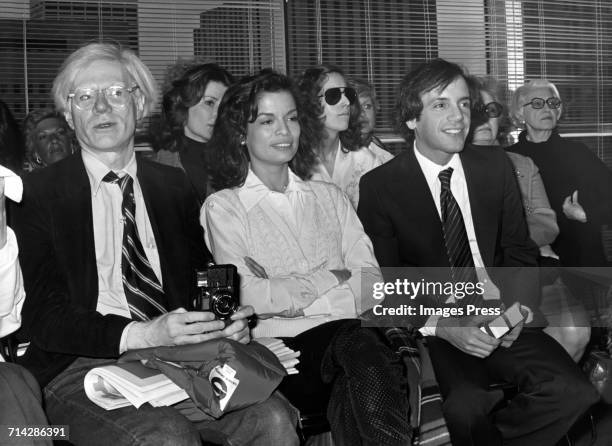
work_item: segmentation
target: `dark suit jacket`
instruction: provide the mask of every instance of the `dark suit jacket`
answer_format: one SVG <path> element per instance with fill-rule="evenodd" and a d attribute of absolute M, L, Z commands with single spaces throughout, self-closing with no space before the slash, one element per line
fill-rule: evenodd
<path fill-rule="evenodd" d="M 387 282 L 403 276 L 399 270 L 385 270 L 385 267 L 412 267 L 412 280 L 415 268 L 441 267 L 423 274 L 432 280 L 450 280 L 449 263 L 444 242 L 441 221 L 424 175 L 412 149 L 411 147 L 397 157 L 364 175 L 360 183 L 360 198 L 358 213 L 366 232 L 372 240 L 376 256 Z M 460 155 L 466 178 L 474 227 L 481 256 L 490 276 L 501 289 L 503 299 L 508 305 L 517 300 L 535 310 L 539 307 L 539 286 L 537 280 L 517 281 L 517 273 L 534 277 L 538 249 L 529 237 L 520 194 L 511 162 L 501 149 L 466 146 Z M 416 316 L 409 321 L 417 326 L 422 326 L 427 317 Z M 439 301 L 417 299 L 412 304 L 439 305 Z M 493 269 L 489 267 L 506 267 Z"/>
<path fill-rule="evenodd" d="M 17 236 L 27 298 L 23 308 L 22 335 L 32 342 L 22 362 L 37 378 L 43 386 L 79 356 L 113 358 L 118 356 L 121 334 L 130 319 L 114 315 L 103 316 L 96 311 L 98 296 L 98 282 L 94 240 L 90 183 L 80 153 L 31 174 L 24 179 L 24 196 L 22 204 L 14 209 L 14 228 Z M 180 307 L 187 307 L 195 285 L 195 269 L 204 267 L 207 259 L 202 230 L 199 224 L 197 198 L 182 171 L 145 160 L 138 160 L 137 174 L 154 234 L 160 259 L 163 287 L 168 299 L 170 310 Z"/>

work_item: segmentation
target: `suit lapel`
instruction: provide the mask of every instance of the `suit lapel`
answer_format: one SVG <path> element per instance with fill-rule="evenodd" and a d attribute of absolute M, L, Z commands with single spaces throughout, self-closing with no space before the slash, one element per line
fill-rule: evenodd
<path fill-rule="evenodd" d="M 57 192 L 55 201 L 49 204 L 55 224 L 58 250 L 65 251 L 63 255 L 69 260 L 67 267 L 71 270 L 67 273 L 79 280 L 86 291 L 86 298 L 96 297 L 87 301 L 87 306 L 94 309 L 97 302 L 98 284 L 93 223 L 90 183 L 80 153 L 71 156 L 63 165 L 56 178 Z"/>
<path fill-rule="evenodd" d="M 417 263 L 423 266 L 428 265 L 442 266 L 449 264 L 444 243 L 441 220 L 430 189 L 412 148 L 409 148 L 403 156 L 402 164 L 395 179 L 395 183 L 390 191 L 397 196 L 405 219 L 401 232 L 405 233 L 408 240 L 415 241 L 420 248 L 419 259 Z"/>
<path fill-rule="evenodd" d="M 495 201 L 495 197 L 498 196 L 499 178 L 493 178 L 491 166 L 486 166 L 486 159 L 482 158 L 478 152 L 467 146 L 460 155 L 466 179 L 474 228 L 480 253 L 485 265 L 493 265 L 494 253 L 490 248 L 495 246 L 498 222 L 496 213 L 491 211 L 500 207 Z"/>

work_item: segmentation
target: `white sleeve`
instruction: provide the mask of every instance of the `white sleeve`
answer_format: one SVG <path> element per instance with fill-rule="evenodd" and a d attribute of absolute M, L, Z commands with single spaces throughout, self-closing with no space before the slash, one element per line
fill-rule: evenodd
<path fill-rule="evenodd" d="M 309 306 L 318 298 L 338 284 L 336 276 L 322 266 L 306 274 L 296 274 L 265 279 L 255 276 L 246 265 L 245 257 L 249 256 L 248 238 L 258 235 L 250 233 L 246 217 L 242 211 L 220 196 L 211 196 L 206 200 L 200 215 L 200 220 L 205 232 L 206 243 L 217 264 L 236 264 L 241 280 L 241 304 L 252 305 L 259 316 L 268 317 L 274 315 L 289 317 L 303 316 L 305 308 Z"/>
<path fill-rule="evenodd" d="M 373 286 L 374 282 L 383 282 L 382 275 L 377 261 L 375 257 L 371 241 L 364 231 L 362 224 L 347 197 L 343 193 L 339 205 L 339 214 L 342 219 L 342 248 L 345 266 L 351 273 L 351 277 L 348 282 L 355 298 L 357 313 L 358 315 L 372 308 L 378 301 L 372 297 Z"/>
<path fill-rule="evenodd" d="M 21 311 L 25 298 L 25 294 L 21 270 L 18 259 L 18 248 L 16 238 L 11 228 L 7 228 L 7 242 L 5 246 L 0 249 L 0 337 L 3 337 L 17 330 L 21 324 Z"/>

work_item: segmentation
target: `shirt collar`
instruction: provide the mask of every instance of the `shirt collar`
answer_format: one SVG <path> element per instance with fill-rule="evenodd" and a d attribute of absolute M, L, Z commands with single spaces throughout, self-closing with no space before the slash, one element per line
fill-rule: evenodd
<path fill-rule="evenodd" d="M 438 179 L 439 173 L 451 166 L 456 174 L 451 178 L 456 178 L 459 176 L 463 176 L 463 170 L 461 161 L 458 153 L 453 154 L 450 160 L 444 165 L 437 164 L 420 153 L 416 146 L 416 140 L 413 147 L 414 153 L 428 184 L 434 184 Z"/>
<path fill-rule="evenodd" d="M 99 190 L 103 178 L 111 170 L 88 149 L 82 147 L 81 154 L 90 183 L 93 196 L 96 196 Z M 120 178 L 127 174 L 134 179 L 136 178 L 137 168 L 135 153 L 133 152 L 127 164 L 124 168 L 114 171 Z"/>
<path fill-rule="evenodd" d="M 237 188 L 237 192 L 240 200 L 248 212 L 263 199 L 270 194 L 277 194 L 280 192 L 271 191 L 249 167 L 247 177 L 243 185 Z M 312 192 L 307 182 L 301 179 L 289 169 L 289 181 L 284 194 L 298 193 L 305 193 Z"/>

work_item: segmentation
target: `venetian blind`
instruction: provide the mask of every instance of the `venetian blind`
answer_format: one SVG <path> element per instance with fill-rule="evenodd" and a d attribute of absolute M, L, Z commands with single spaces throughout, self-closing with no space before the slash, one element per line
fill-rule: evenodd
<path fill-rule="evenodd" d="M 83 44 L 94 41 L 117 42 L 134 50 L 151 70 L 160 85 L 165 85 L 169 66 L 195 59 L 220 63 L 238 77 L 269 66 L 285 71 L 284 12 L 282 0 L 182 0 L 0 0 L 0 98 L 7 103 L 19 120 L 31 109 L 51 105 L 50 88 L 59 66 L 70 53 Z"/>
<path fill-rule="evenodd" d="M 558 85 L 565 105 L 565 115 L 560 124 L 561 132 L 581 139 L 612 167 L 612 153 L 610 137 L 612 106 L 605 99 L 610 97 L 612 53 L 612 4 L 603 0 L 436 0 L 352 0 L 287 0 L 287 67 L 292 74 L 297 74 L 310 65 L 323 62 L 339 65 L 348 75 L 364 78 L 373 84 L 381 100 L 382 110 L 378 117 L 377 129 L 389 141 L 397 140 L 392 124 L 397 85 L 402 76 L 417 64 L 429 58 L 443 57 L 464 65 L 470 73 L 494 77 L 506 85 L 507 98 L 515 88 L 527 80 L 544 77 Z"/>

